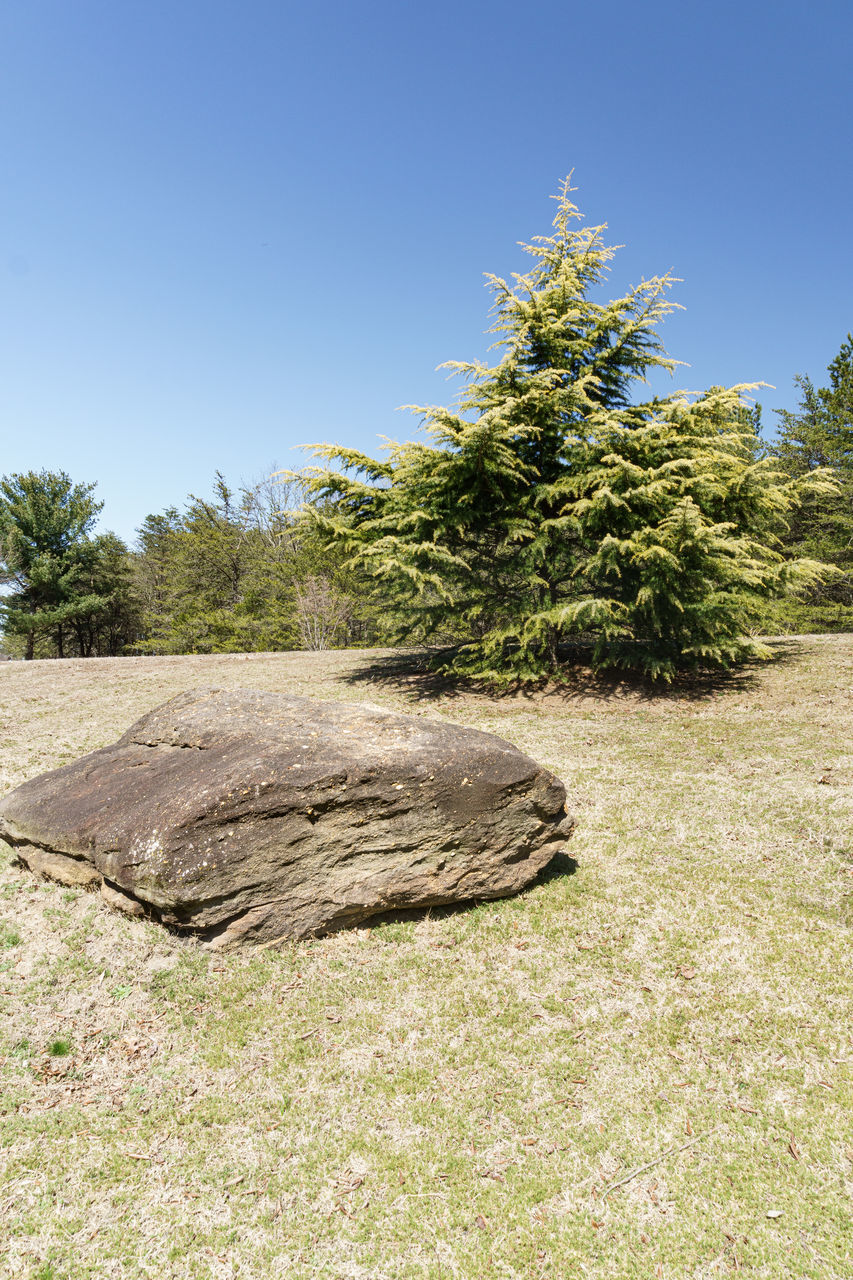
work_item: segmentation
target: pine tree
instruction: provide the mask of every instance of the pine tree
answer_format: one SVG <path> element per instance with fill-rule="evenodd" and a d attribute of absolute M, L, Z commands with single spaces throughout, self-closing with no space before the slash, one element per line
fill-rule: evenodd
<path fill-rule="evenodd" d="M 730 665 L 766 651 L 749 633 L 760 598 L 820 574 L 815 564 L 783 562 L 775 542 L 803 487 L 827 487 L 822 472 L 802 482 L 785 477 L 775 462 L 759 458 L 744 387 L 634 402 L 633 394 L 651 370 L 675 368 L 656 331 L 670 310 L 670 276 L 650 278 L 609 303 L 596 299 L 615 251 L 604 243 L 604 227 L 584 227 L 566 182 L 559 196 L 553 233 L 521 247 L 536 260 L 529 274 L 487 278 L 495 297 L 495 333 L 503 353 L 497 364 L 451 362 L 468 383 L 455 408 L 420 407 L 426 438 L 393 446 L 384 462 L 331 444 L 317 450 L 328 466 L 309 470 L 304 480 L 318 503 L 313 519 L 327 541 L 347 548 L 352 564 L 370 575 L 390 611 L 402 618 L 401 635 L 456 642 L 451 667 L 495 680 L 536 678 L 558 669 L 564 642 L 583 635 L 592 638 L 595 666 L 623 665 L 669 680 L 681 667 Z"/>
<path fill-rule="evenodd" d="M 0 580 L 12 586 L 12 592 L 4 599 L 0 613 L 6 635 L 23 639 L 25 658 L 33 658 L 39 637 L 47 637 L 54 655 L 64 657 L 66 642 L 81 609 L 88 610 L 96 604 L 84 583 L 86 567 L 91 557 L 92 545 L 88 535 L 103 505 L 93 498 L 94 484 L 74 484 L 66 473 L 42 471 L 11 475 L 0 480 Z"/>
<path fill-rule="evenodd" d="M 787 473 L 794 477 L 810 476 L 822 468 L 832 468 L 839 485 L 836 491 L 810 494 L 800 510 L 794 514 L 784 541 L 789 555 L 807 555 L 836 567 L 840 572 L 806 591 L 803 604 L 785 611 L 784 618 L 808 629 L 832 627 L 853 628 L 853 448 L 853 337 L 849 335 L 828 367 L 829 387 L 816 388 L 810 378 L 798 375 L 794 380 L 801 394 L 797 411 L 778 410 L 779 432 L 772 450 Z"/>
<path fill-rule="evenodd" d="M 221 474 L 216 473 L 212 498 L 191 497 L 183 515 L 173 508 L 160 515 L 148 516 L 139 532 L 135 575 L 145 604 L 145 636 L 137 646 L 147 651 L 162 653 L 199 653 L 271 650 L 294 647 L 298 633 L 294 613 L 290 546 L 286 529 L 277 528 L 254 488 L 231 489 Z"/>
<path fill-rule="evenodd" d="M 69 650 L 82 657 L 97 656 L 118 656 L 134 646 L 142 626 L 142 608 L 140 599 L 134 587 L 132 562 L 125 543 L 113 533 L 104 533 L 89 541 L 82 550 L 77 578 L 78 597 L 75 604 L 68 641 Z"/>

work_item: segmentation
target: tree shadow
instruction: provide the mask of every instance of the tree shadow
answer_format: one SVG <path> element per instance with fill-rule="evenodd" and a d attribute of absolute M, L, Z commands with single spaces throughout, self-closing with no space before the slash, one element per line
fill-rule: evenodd
<path fill-rule="evenodd" d="M 451 675 L 434 670 L 434 663 L 441 655 L 433 650 L 402 650 L 376 655 L 342 675 L 345 683 L 392 691 L 415 701 L 455 700 L 459 699 L 517 701 L 530 704 L 588 699 L 599 701 L 700 701 L 723 695 L 750 692 L 756 688 L 766 663 L 755 659 L 732 671 L 712 670 L 680 673 L 672 682 L 656 681 L 639 673 L 612 670 L 595 672 L 589 664 L 592 646 L 579 644 L 564 648 L 565 661 L 558 677 L 531 682 L 516 682 L 500 687 L 460 675 Z M 802 654 L 803 646 L 795 637 L 772 637 L 764 641 L 773 652 L 772 663 L 788 665 Z"/>

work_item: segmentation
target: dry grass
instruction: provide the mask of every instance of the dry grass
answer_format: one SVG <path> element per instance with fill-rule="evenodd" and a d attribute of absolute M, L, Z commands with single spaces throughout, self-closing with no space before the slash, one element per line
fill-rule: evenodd
<path fill-rule="evenodd" d="M 247 686 L 335 698 L 362 698 L 499 732 L 564 777 L 579 823 L 572 850 L 579 869 L 562 866 L 519 899 L 391 922 L 272 953 L 213 955 L 152 925 L 111 914 L 95 896 L 36 881 L 0 854 L 0 1082 L 3 1092 L 0 1272 L 13 1277 L 284 1277 L 365 1278 L 596 1277 L 848 1277 L 851 1273 L 851 824 L 853 645 L 848 637 L 811 637 L 792 643 L 777 663 L 730 684 L 689 686 L 656 699 L 633 687 L 577 679 L 564 690 L 501 699 L 439 687 L 391 666 L 382 679 L 358 679 L 364 653 L 9 664 L 0 666 L 2 789 L 114 739 L 140 713 L 190 685 Z"/>

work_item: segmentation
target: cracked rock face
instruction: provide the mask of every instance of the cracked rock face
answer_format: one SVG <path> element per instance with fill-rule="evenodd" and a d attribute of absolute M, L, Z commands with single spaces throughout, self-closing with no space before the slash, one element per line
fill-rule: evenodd
<path fill-rule="evenodd" d="M 117 743 L 21 785 L 0 803 L 0 834 L 32 869 L 72 884 L 99 884 L 107 902 L 135 913 L 147 910 L 168 925 L 202 932 L 213 946 L 303 938 L 345 927 L 388 910 L 508 896 L 525 886 L 564 847 L 574 824 L 565 811 L 565 787 L 551 773 L 498 737 L 458 726 L 384 711 L 368 704 L 327 703 L 257 691 L 199 689 L 182 694 L 137 721 Z"/>

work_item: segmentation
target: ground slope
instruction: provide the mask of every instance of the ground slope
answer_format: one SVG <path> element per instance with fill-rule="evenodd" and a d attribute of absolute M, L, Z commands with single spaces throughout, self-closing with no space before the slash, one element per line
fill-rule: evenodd
<path fill-rule="evenodd" d="M 851 1271 L 851 890 L 853 638 L 803 637 L 779 647 L 779 660 L 729 683 L 692 684 L 665 694 L 575 676 L 564 689 L 506 699 L 452 690 L 393 667 L 365 679 L 369 654 L 338 653 L 12 663 L 0 665 L 0 790 L 115 739 L 141 713 L 192 685 L 244 686 L 374 702 L 499 733 L 563 777 L 579 820 L 573 855 L 521 898 L 379 925 L 275 953 L 213 956 L 151 924 L 113 915 L 92 895 L 36 881 L 0 853 L 0 1222 L 0 1272 L 16 1277 L 88 1277 L 508 1277 L 846 1277 Z"/>

